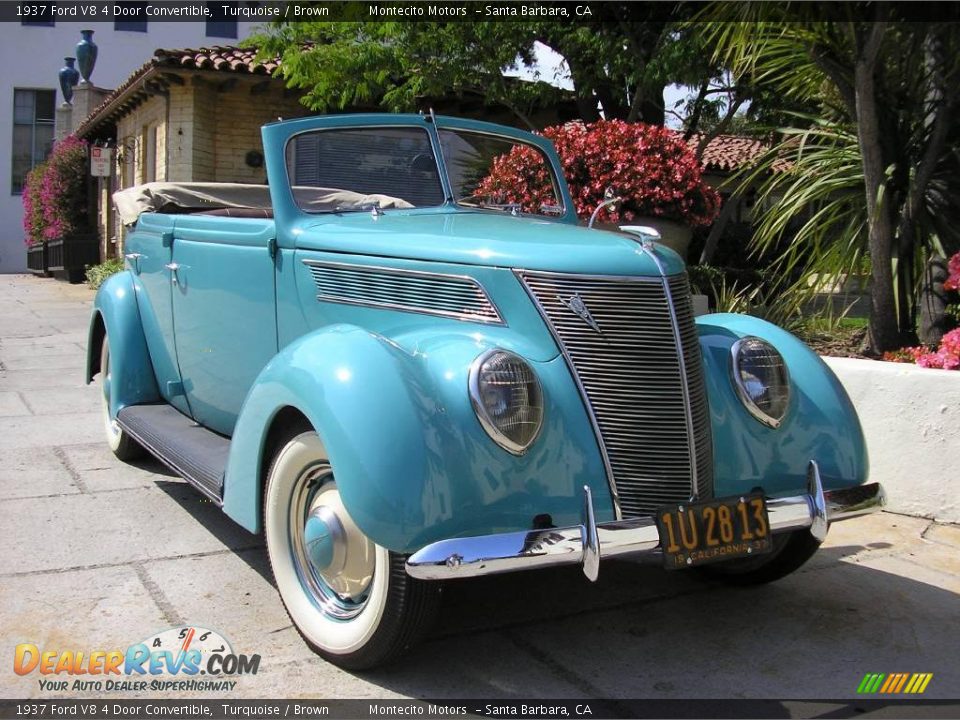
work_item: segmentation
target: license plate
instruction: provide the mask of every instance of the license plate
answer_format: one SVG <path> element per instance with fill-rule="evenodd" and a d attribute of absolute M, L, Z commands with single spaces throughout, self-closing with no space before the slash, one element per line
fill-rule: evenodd
<path fill-rule="evenodd" d="M 682 569 L 742 557 L 750 557 L 772 551 L 772 547 L 767 510 L 764 497 L 757 494 L 666 506 L 659 509 L 656 517 L 666 569 Z"/>

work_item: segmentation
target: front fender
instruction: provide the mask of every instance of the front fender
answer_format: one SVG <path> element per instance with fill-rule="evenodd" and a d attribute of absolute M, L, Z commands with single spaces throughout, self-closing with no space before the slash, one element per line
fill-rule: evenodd
<path fill-rule="evenodd" d="M 715 495 L 720 496 L 738 494 L 761 485 L 769 496 L 792 495 L 806 486 L 807 463 L 816 459 L 826 489 L 837 489 L 867 482 L 868 464 L 865 440 L 855 409 L 840 382 L 821 358 L 795 336 L 768 322 L 747 315 L 713 314 L 696 318 L 705 368 L 712 424 L 715 465 Z M 753 418 L 737 397 L 731 378 L 731 347 L 738 339 L 752 334 L 772 344 L 783 355 L 790 377 L 791 397 L 786 417 L 778 429 L 769 428 Z"/>
<path fill-rule="evenodd" d="M 132 277 L 128 271 L 122 271 L 105 280 L 96 294 L 88 332 L 87 355 L 85 381 L 88 385 L 99 370 L 100 353 L 104 332 L 109 339 L 110 344 L 111 386 L 111 413 L 114 417 L 125 406 L 158 401 L 160 397 L 142 325 Z"/>
<path fill-rule="evenodd" d="M 272 421 L 285 408 L 294 407 L 309 419 L 326 447 L 344 504 L 359 527 L 378 544 L 398 552 L 410 552 L 439 539 L 529 529 L 536 515 L 549 513 L 556 524 L 580 523 L 583 485 L 590 485 L 596 499 L 598 519 L 613 519 L 613 507 L 601 459 L 583 406 L 561 357 L 533 364 L 545 390 L 545 422 L 539 438 L 525 455 L 516 458 L 489 440 L 470 405 L 466 382 L 471 362 L 491 344 L 480 335 L 442 331 L 417 333 L 416 343 L 402 337 L 389 340 L 349 325 L 337 325 L 305 335 L 280 352 L 261 373 L 243 405 L 233 438 L 225 481 L 224 511 L 254 533 L 261 527 L 263 469 L 270 461 L 264 454 Z"/>

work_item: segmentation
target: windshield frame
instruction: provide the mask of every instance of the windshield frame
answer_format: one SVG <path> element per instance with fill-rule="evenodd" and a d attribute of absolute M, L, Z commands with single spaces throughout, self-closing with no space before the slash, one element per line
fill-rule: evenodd
<path fill-rule="evenodd" d="M 549 139 L 541 135 L 517 128 L 484 121 L 446 116 L 436 116 L 435 121 L 439 142 L 439 130 L 455 130 L 499 137 L 515 143 L 530 145 L 542 152 L 549 164 L 559 205 L 562 209 L 562 215 L 547 215 L 523 213 L 522 217 L 536 219 L 549 222 L 564 222 L 568 224 L 578 224 L 575 206 L 562 170 L 562 164 L 553 144 Z M 461 210 L 468 208 L 477 212 L 477 207 L 462 205 L 454 202 L 453 191 L 451 187 L 451 206 Z M 445 164 L 442 171 L 449 184 L 449 176 Z M 503 213 L 503 211 L 491 209 L 489 212 Z"/>
<path fill-rule="evenodd" d="M 559 213 L 553 214 L 524 212 L 521 208 L 516 214 L 526 217 L 551 220 L 555 220 L 565 217 L 569 206 L 561 190 L 561 180 L 562 176 L 558 176 L 558 167 L 548 152 L 539 144 L 506 133 L 474 128 L 446 126 L 438 123 L 437 128 L 438 143 L 441 149 L 441 159 L 444 165 L 443 170 L 448 182 L 452 183 L 446 163 L 447 159 L 442 150 L 443 142 L 439 135 L 441 131 L 478 135 L 504 140 L 513 145 L 524 145 L 540 152 L 550 172 L 554 195 L 558 205 Z M 491 211 L 499 213 L 512 212 L 506 208 L 515 204 L 508 204 L 502 209 L 496 207 L 470 204 L 463 202 L 464 197 L 454 190 L 451 183 L 451 191 L 449 201 L 456 207 L 463 209 Z"/>

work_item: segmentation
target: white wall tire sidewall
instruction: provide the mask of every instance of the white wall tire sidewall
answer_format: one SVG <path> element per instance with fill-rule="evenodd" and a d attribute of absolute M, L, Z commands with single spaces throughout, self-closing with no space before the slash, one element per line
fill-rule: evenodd
<path fill-rule="evenodd" d="M 298 578 L 289 544 L 289 506 L 296 484 L 305 469 L 320 459 L 326 459 L 326 451 L 315 432 L 307 432 L 296 436 L 280 450 L 268 479 L 264 502 L 264 523 L 267 547 L 277 586 L 288 612 L 302 634 L 314 645 L 327 653 L 347 655 L 358 651 L 368 644 L 381 624 L 386 606 L 389 590 L 390 558 L 386 549 L 376 545 L 376 563 L 366 605 L 357 616 L 349 620 L 336 620 L 322 613 L 314 604 Z"/>
<path fill-rule="evenodd" d="M 119 450 L 123 439 L 123 431 L 116 425 L 111 413 L 108 399 L 104 394 L 101 387 L 101 404 L 106 438 L 109 448 L 115 453 Z M 109 347 L 108 340 L 105 336 L 102 343 L 100 360 L 101 378 L 101 383 L 105 383 L 107 379 L 107 370 L 109 367 Z M 111 384 L 111 394 L 113 391 L 112 382 Z"/>

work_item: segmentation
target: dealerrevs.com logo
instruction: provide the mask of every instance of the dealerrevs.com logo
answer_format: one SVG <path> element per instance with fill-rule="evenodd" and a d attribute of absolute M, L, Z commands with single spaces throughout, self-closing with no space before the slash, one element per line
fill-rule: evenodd
<path fill-rule="evenodd" d="M 52 692 L 75 691 L 123 692 L 144 691 L 231 691 L 239 682 L 232 677 L 258 673 L 260 654 L 247 655 L 235 653 L 230 643 L 220 633 L 204 628 L 191 626 L 164 630 L 124 649 L 65 650 L 44 648 L 32 643 L 20 643 L 15 648 L 13 668 L 16 675 L 27 676 L 37 673 L 40 690 Z"/>

